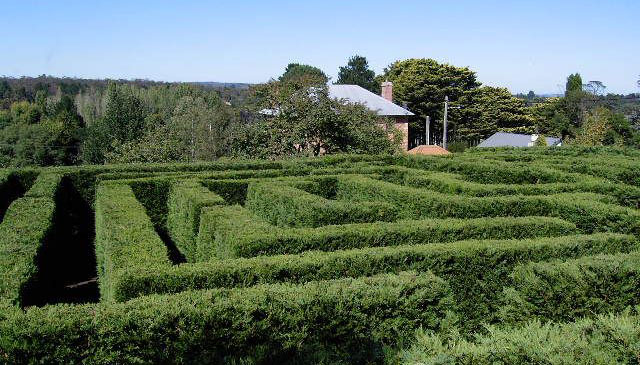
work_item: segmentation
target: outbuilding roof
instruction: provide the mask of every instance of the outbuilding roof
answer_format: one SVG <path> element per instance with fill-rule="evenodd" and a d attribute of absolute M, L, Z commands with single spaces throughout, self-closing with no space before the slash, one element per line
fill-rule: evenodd
<path fill-rule="evenodd" d="M 532 147 L 535 143 L 533 140 L 532 135 L 501 132 L 497 132 L 491 136 L 477 146 L 478 147 Z M 547 146 L 557 146 L 561 144 L 561 139 L 556 137 L 546 137 Z"/>
<path fill-rule="evenodd" d="M 381 96 L 371 92 L 357 85 L 340 85 L 330 84 L 328 87 L 329 96 L 330 96 L 336 99 L 344 99 L 352 103 L 359 103 L 365 105 L 367 108 L 381 116 L 410 116 L 414 115 L 412 112 L 389 101 Z"/>

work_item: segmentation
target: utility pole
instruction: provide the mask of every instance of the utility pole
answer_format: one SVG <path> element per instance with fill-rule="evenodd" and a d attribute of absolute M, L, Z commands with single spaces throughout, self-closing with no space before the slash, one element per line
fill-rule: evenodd
<path fill-rule="evenodd" d="M 425 121 L 425 145 L 430 145 L 430 117 L 428 116 L 426 116 Z"/>
<path fill-rule="evenodd" d="M 443 140 L 442 145 L 445 150 L 447 149 L 447 122 L 448 104 L 448 100 L 449 102 L 448 96 L 445 96 L 444 109 L 443 131 Z"/>

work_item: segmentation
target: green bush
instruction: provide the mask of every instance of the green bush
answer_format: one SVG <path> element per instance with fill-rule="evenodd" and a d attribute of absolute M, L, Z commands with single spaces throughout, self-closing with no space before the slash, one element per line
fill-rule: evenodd
<path fill-rule="evenodd" d="M 414 171 L 405 174 L 403 183 L 410 187 L 425 188 L 448 194 L 461 194 L 479 197 L 522 194 L 523 195 L 536 195 L 553 194 L 569 192 L 590 192 L 609 195 L 615 198 L 615 203 L 636 208 L 640 207 L 640 188 L 631 185 L 617 184 L 604 180 L 586 177 L 578 182 L 572 183 L 522 184 L 484 184 L 466 181 L 459 175 L 449 173 Z"/>
<path fill-rule="evenodd" d="M 618 315 L 603 315 L 593 319 L 582 319 L 572 323 L 558 324 L 543 324 L 535 320 L 522 327 L 510 328 L 489 328 L 487 336 L 478 337 L 473 341 L 464 340 L 454 335 L 434 335 L 425 331 L 419 332 L 415 343 L 410 349 L 401 352 L 397 362 L 407 364 L 439 365 L 444 364 L 536 364 L 562 365 L 567 364 L 637 364 L 640 351 L 640 316 L 625 313 Z"/>
<path fill-rule="evenodd" d="M 23 197 L 16 200 L 12 203 L 7 211 L 4 219 L 0 225 L 0 301 L 5 300 L 20 306 L 22 302 L 22 295 L 37 273 L 36 257 L 47 235 L 53 227 L 55 204 L 52 198 Z"/>
<path fill-rule="evenodd" d="M 464 328 L 468 331 L 480 329 L 481 323 L 494 321 L 499 304 L 497 300 L 504 286 L 510 283 L 509 275 L 516 265 L 532 261 L 542 261 L 555 258 L 564 259 L 602 253 L 630 252 L 638 247 L 636 239 L 632 236 L 613 234 L 595 234 L 521 240 L 508 240 L 464 241 L 449 243 L 406 246 L 377 247 L 331 252 L 308 252 L 300 255 L 262 256 L 249 259 L 225 260 L 174 266 L 161 270 L 140 268 L 138 272 L 130 271 L 128 280 L 121 282 L 116 300 L 127 300 L 137 296 L 155 293 L 176 293 L 184 290 L 223 287 L 250 286 L 257 283 L 290 282 L 298 283 L 313 280 L 331 279 L 348 276 L 354 277 L 406 270 L 431 271 L 449 282 L 456 296 L 459 311 L 466 321 Z"/>
<path fill-rule="evenodd" d="M 559 171 L 548 166 L 537 164 L 517 164 L 460 154 L 449 158 L 417 156 L 411 156 L 399 161 L 398 164 L 407 167 L 435 171 L 457 173 L 465 176 L 468 180 L 480 183 L 527 184 L 534 184 L 564 182 L 577 182 L 581 176 L 569 172 Z"/>
<path fill-rule="evenodd" d="M 531 263 L 516 268 L 513 273 L 513 287 L 504 289 L 504 306 L 501 311 L 504 322 L 517 322 L 531 318 L 564 321 L 600 313 L 618 312 L 628 307 L 640 304 L 640 253 L 610 255 L 590 256 L 564 262 L 558 261 Z"/>
<path fill-rule="evenodd" d="M 119 184 L 101 184 L 98 188 L 95 210 L 96 234 L 95 243 L 101 299 L 107 301 L 114 300 L 114 292 L 122 280 L 126 280 L 127 270 L 143 267 L 147 269 L 161 269 L 170 266 L 166 246 L 155 231 L 152 223 L 144 208 L 136 199 L 130 186 Z"/>
<path fill-rule="evenodd" d="M 185 180 L 173 184 L 170 191 L 168 201 L 168 209 L 167 226 L 168 232 L 176 245 L 188 261 L 195 261 L 196 255 L 196 239 L 199 229 L 201 212 L 204 207 L 225 204 L 224 199 L 218 195 L 213 193 L 198 181 L 192 180 Z"/>
<path fill-rule="evenodd" d="M 538 215 L 559 217 L 575 224 L 582 232 L 610 231 L 640 234 L 640 213 L 636 210 L 611 204 L 606 204 L 596 200 L 601 198 L 589 193 L 573 193 L 533 196 L 509 196 L 481 198 L 477 197 L 455 196 L 392 184 L 387 182 L 374 180 L 366 177 L 351 176 L 338 178 L 338 198 L 356 201 L 381 200 L 397 205 L 400 209 L 399 215 L 404 218 L 433 217 L 442 218 L 446 217 L 467 218 L 505 216 L 523 216 Z"/>
<path fill-rule="evenodd" d="M 300 286 L 284 285 L 266 285 L 240 289 L 187 292 L 168 296 L 147 296 L 124 303 L 73 306 L 61 305 L 30 309 L 24 313 L 8 312 L 0 323 L 0 356 L 17 363 L 30 362 L 35 359 L 43 363 L 218 363 L 244 359 L 260 363 L 303 362 L 362 362 L 380 361 L 385 347 L 395 347 L 410 336 L 417 328 L 438 329 L 453 301 L 446 282 L 430 274 L 405 274 L 309 283 Z"/>
<path fill-rule="evenodd" d="M 45 197 L 50 199 L 54 199 L 60 186 L 63 176 L 62 174 L 54 173 L 48 173 L 44 172 L 39 174 L 39 175 L 29 190 L 25 193 L 24 197 Z"/>
<path fill-rule="evenodd" d="M 281 183 L 251 183 L 248 188 L 245 206 L 257 215 L 269 222 L 278 226 L 287 227 L 316 227 L 335 224 L 358 223 L 395 220 L 398 213 L 396 208 L 392 204 L 381 202 L 346 202 L 330 200 Z"/>
<path fill-rule="evenodd" d="M 564 235 L 576 232 L 575 225 L 557 218 L 539 217 L 511 217 L 463 219 L 441 219 L 405 220 L 389 223 L 385 222 L 357 224 L 335 225 L 313 228 L 282 228 L 269 225 L 242 207 L 218 207 L 204 210 L 198 243 L 198 261 L 203 261 L 212 257 L 225 258 L 250 257 L 264 255 L 301 253 L 310 250 L 331 251 L 346 249 L 376 246 L 389 246 L 444 242 L 469 239 L 527 238 L 531 237 Z"/>

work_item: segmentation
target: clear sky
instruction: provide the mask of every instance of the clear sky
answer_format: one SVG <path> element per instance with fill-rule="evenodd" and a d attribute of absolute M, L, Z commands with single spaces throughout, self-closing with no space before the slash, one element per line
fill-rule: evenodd
<path fill-rule="evenodd" d="M 408 1 L 396 0 L 248 1 L 166 1 L 158 0 L 100 1 L 96 0 L 66 1 L 0 0 L 0 75 L 15 76 L 44 74 L 90 78 L 143 78 L 166 81 L 262 82 L 281 74 L 286 64 L 293 61 L 315 65 L 335 79 L 338 69 L 353 53 L 366 56 L 376 73 L 395 60 L 413 57 L 425 57 L 473 69 L 484 84 L 507 87 L 513 92 L 557 93 L 563 89 L 566 76 L 573 72 L 581 72 L 584 81 L 599 80 L 609 87 L 607 91 L 620 93 L 639 92 L 636 82 L 640 74 L 640 0 L 542 0 L 532 1 L 506 0 Z"/>

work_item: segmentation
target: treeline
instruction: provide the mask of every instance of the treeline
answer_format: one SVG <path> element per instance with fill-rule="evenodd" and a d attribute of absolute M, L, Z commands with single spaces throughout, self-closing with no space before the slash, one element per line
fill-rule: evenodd
<path fill-rule="evenodd" d="M 167 162 L 212 160 L 226 156 L 254 158 L 277 158 L 341 152 L 368 153 L 389 153 L 397 150 L 399 136 L 388 139 L 389 124 L 361 105 L 340 102 L 329 97 L 326 86 L 330 80 L 323 71 L 313 66 L 291 63 L 280 77 L 260 85 L 201 83 L 167 83 L 144 80 L 89 80 L 43 76 L 35 78 L 0 78 L 0 166 L 62 165 L 88 163 Z M 640 146 L 640 138 L 636 129 L 640 121 L 640 103 L 634 95 L 627 97 L 605 95 L 602 83 L 583 84 L 579 74 L 568 76 L 565 96 L 542 99 L 531 92 L 527 95 L 514 96 L 505 88 L 483 86 L 470 68 L 442 64 L 430 59 L 411 59 L 394 62 L 377 76 L 363 56 L 353 56 L 339 71 L 336 83 L 358 85 L 379 94 L 381 81 L 392 81 L 394 103 L 405 106 L 418 116 L 411 121 L 410 137 L 420 144 L 440 142 L 445 96 L 450 100 L 448 124 L 450 150 L 459 150 L 475 145 L 497 131 L 532 133 L 562 137 L 567 144 Z M 431 117 L 431 141 L 424 141 L 424 119 Z"/>
<path fill-rule="evenodd" d="M 200 84 L 109 81 L 89 81 L 85 84 L 76 80 L 43 78 L 36 82 L 32 79 L 13 79 L 13 83 L 3 80 L 2 98 L 4 107 L 0 110 L 0 167 L 14 166 L 88 164 L 143 162 L 180 162 L 213 160 L 226 156 L 254 158 L 277 158 L 328 153 L 393 153 L 398 145 L 380 125 L 380 119 L 362 105 L 344 104 L 329 97 L 325 83 L 308 76 L 306 67 L 293 64 L 280 78 L 261 85 L 218 88 Z"/>

